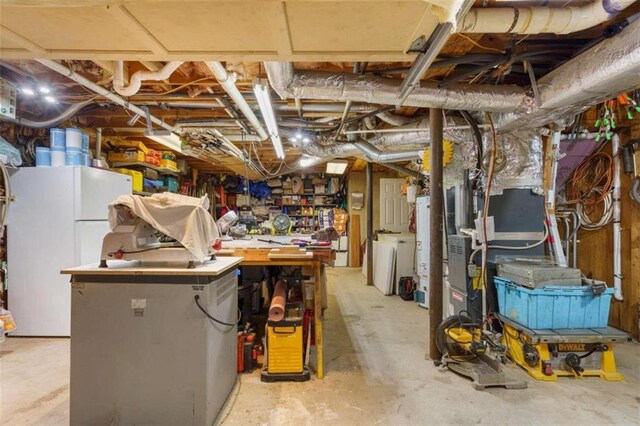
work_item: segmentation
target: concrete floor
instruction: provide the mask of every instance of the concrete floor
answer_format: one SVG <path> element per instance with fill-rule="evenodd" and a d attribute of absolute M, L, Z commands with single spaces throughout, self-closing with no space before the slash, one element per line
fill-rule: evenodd
<path fill-rule="evenodd" d="M 535 382 L 514 365 L 510 367 L 514 374 L 530 383 L 527 390 L 493 389 L 481 392 L 473 390 L 469 381 L 448 371 L 436 368 L 425 357 L 427 334 L 427 311 L 396 297 L 384 297 L 374 288 L 366 287 L 358 270 L 341 268 L 329 271 L 329 307 L 325 319 L 325 343 L 326 375 L 324 380 L 315 380 L 305 383 L 261 384 L 258 373 L 242 375 L 219 419 L 223 425 L 265 424 L 272 425 L 330 425 L 488 424 L 640 424 L 640 345 L 634 342 L 616 347 L 618 370 L 627 377 L 624 382 L 607 382 L 598 378 L 564 379 L 554 383 Z M 14 339 L 0 345 L 0 424 L 41 424 L 52 425 L 68 423 L 69 373 L 69 341 L 65 339 Z"/>

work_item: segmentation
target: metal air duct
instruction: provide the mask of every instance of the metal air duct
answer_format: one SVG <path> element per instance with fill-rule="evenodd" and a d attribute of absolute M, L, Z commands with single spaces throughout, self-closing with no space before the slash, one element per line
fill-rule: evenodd
<path fill-rule="evenodd" d="M 290 63 L 278 62 L 264 62 L 270 83 L 276 92 L 284 99 L 290 98 L 364 102 L 376 104 L 395 105 L 398 101 L 398 96 L 402 81 L 383 78 L 342 73 L 338 74 L 313 71 L 295 71 Z M 412 91 L 403 104 L 404 106 L 423 107 L 433 107 L 456 110 L 460 109 L 503 112 L 530 110 L 534 105 L 523 89 L 512 85 L 497 86 L 493 85 L 453 85 L 443 89 L 433 84 L 426 84 Z"/>

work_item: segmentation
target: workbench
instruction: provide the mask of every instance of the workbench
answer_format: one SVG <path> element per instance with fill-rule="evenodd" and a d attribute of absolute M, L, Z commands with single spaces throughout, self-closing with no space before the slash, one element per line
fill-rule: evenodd
<path fill-rule="evenodd" d="M 329 247 L 306 247 L 307 252 L 312 252 L 312 257 L 304 258 L 270 259 L 269 254 L 275 249 L 280 249 L 293 239 L 311 240 L 309 235 L 290 235 L 288 236 L 254 236 L 250 239 L 226 241 L 222 241 L 222 249 L 218 252 L 218 256 L 228 256 L 243 257 L 240 266 L 296 266 L 312 268 L 314 280 L 314 314 L 315 338 L 317 361 L 316 377 L 321 380 L 324 376 L 323 343 L 323 310 L 326 306 L 322 301 L 326 302 L 326 282 L 325 265 L 333 266 L 336 252 Z M 277 243 L 270 243 L 258 241 L 260 238 L 279 242 Z"/>

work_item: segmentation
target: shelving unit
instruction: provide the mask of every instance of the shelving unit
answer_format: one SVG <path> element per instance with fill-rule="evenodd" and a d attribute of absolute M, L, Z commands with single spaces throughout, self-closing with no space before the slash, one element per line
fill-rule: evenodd
<path fill-rule="evenodd" d="M 170 175 L 176 177 L 180 175 L 177 171 L 174 171 L 169 169 L 163 168 L 146 163 L 138 162 L 115 162 L 110 165 L 114 168 L 127 167 L 143 167 L 151 169 L 156 171 L 164 175 Z"/>

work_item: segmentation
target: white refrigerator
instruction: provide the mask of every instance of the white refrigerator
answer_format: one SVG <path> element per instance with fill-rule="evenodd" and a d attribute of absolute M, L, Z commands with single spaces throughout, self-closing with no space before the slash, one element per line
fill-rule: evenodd
<path fill-rule="evenodd" d="M 418 295 L 417 300 L 419 305 L 428 309 L 429 291 L 430 249 L 430 196 L 419 196 L 416 200 L 416 272 L 418 276 Z"/>
<path fill-rule="evenodd" d="M 119 196 L 132 193 L 131 178 L 126 175 L 90 167 L 24 167 L 17 170 L 10 178 L 11 188 L 16 200 L 9 205 L 7 230 L 8 258 L 8 307 L 16 320 L 17 330 L 11 334 L 17 336 L 70 336 L 70 327 L 71 288 L 68 276 L 59 275 L 61 269 L 99 261 L 103 237 L 110 230 L 107 218 L 109 204 Z"/>

